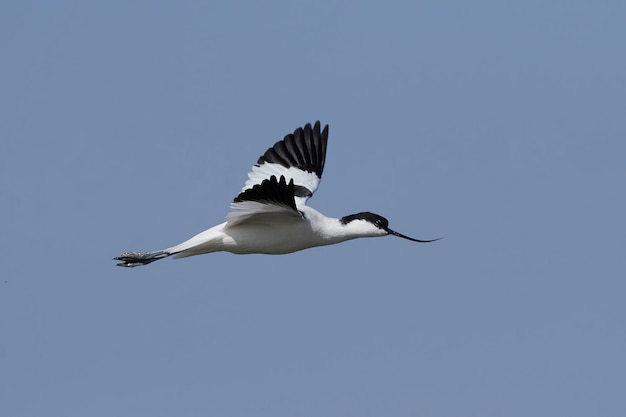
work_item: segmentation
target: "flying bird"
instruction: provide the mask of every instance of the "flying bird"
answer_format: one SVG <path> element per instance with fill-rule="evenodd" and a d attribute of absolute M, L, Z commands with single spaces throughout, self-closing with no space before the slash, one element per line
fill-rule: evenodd
<path fill-rule="evenodd" d="M 145 265 L 170 256 L 181 258 L 220 251 L 230 252 L 236 254 L 286 254 L 317 246 L 330 245 L 357 238 L 392 235 L 416 242 L 432 242 L 440 239 L 422 240 L 409 237 L 390 229 L 388 219 L 370 212 L 362 212 L 338 218 L 328 217 L 305 204 L 318 188 L 324 168 L 328 136 L 328 124 L 322 131 L 318 120 L 313 126 L 307 124 L 277 142 L 262 155 L 249 173 L 248 178 L 242 190 L 232 202 L 226 221 L 200 233 L 181 243 L 166 249 L 150 252 L 127 252 L 113 259 L 121 262 L 117 266 L 130 267 Z"/>

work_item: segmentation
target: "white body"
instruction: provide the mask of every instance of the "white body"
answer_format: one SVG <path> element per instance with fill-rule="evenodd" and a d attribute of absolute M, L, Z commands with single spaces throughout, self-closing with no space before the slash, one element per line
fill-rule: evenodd
<path fill-rule="evenodd" d="M 178 245 L 164 250 L 176 254 L 174 258 L 179 258 L 220 251 L 230 252 L 236 254 L 286 254 L 313 247 L 333 244 L 360 237 L 387 235 L 385 231 L 379 229 L 364 221 L 355 221 L 345 225 L 341 224 L 339 219 L 326 217 L 314 209 L 307 206 L 298 207 L 303 216 L 286 216 L 282 214 L 269 215 L 257 221 L 249 221 L 231 226 L 226 222 L 215 226 L 201 233 Z"/>

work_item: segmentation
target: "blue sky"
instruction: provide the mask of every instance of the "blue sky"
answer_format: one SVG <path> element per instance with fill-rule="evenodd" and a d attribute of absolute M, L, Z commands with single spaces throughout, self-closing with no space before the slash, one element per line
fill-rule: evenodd
<path fill-rule="evenodd" d="M 624 415 L 626 365 L 625 284 L 626 214 L 626 72 L 624 3 L 611 1 L 265 2 L 7 2 L 0 5 L 0 213 L 0 414 L 8 416 L 62 415 L 67 416 L 556 416 Z M 319 119 L 331 127 L 324 179 L 310 205 L 335 218 L 367 209 L 385 216 L 394 230 L 423 239 L 446 236 L 441 242 L 425 245 L 394 238 L 364 239 L 283 256 L 214 254 L 131 269 L 117 268 L 111 258 L 126 250 L 154 250 L 170 246 L 222 221 L 251 165 L 269 146 L 297 127 Z"/>

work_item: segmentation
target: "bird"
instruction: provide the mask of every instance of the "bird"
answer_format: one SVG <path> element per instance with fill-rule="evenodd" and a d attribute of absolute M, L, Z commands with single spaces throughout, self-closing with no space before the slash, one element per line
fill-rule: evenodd
<path fill-rule="evenodd" d="M 393 235 L 414 242 L 427 243 L 442 239 L 422 240 L 413 238 L 392 230 L 386 217 L 370 212 L 361 212 L 338 218 L 328 217 L 307 205 L 307 201 L 317 190 L 324 170 L 329 130 L 328 124 L 322 130 L 319 120 L 313 126 L 309 123 L 278 141 L 261 156 L 248 174 L 244 187 L 231 203 L 226 221 L 208 229 L 175 246 L 153 252 L 127 252 L 113 259 L 121 262 L 116 265 L 123 267 L 138 267 L 168 257 L 181 258 L 221 251 L 237 254 L 286 254 L 314 247 L 335 244 L 357 238 Z"/>

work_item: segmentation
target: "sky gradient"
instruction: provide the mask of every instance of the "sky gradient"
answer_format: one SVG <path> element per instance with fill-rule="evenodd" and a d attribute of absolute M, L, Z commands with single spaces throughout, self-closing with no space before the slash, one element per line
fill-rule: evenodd
<path fill-rule="evenodd" d="M 62 0 L 55 2 L 5 1 L 0 6 L 0 222 L 0 416 L 360 416 L 455 417 L 462 416 L 614 416 L 626 414 L 626 267 L 626 118 L 625 2 L 609 1 L 289 2 L 83 2 Z M 389 218 L 391 229 L 422 239 L 446 237 L 433 244 L 419 244 L 396 238 L 363 239 L 283 256 L 212 254 L 181 260 L 167 259 L 138 269 L 117 268 L 111 258 L 129 250 L 157 250 L 177 243 L 223 220 L 257 156 L 286 134 L 315 119 L 331 126 L 323 181 L 309 205 L 333 218 L 368 210 Z"/>

